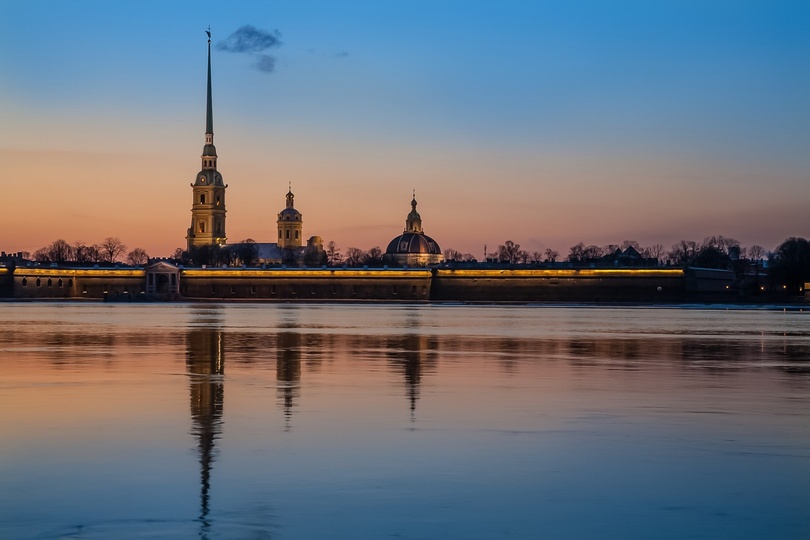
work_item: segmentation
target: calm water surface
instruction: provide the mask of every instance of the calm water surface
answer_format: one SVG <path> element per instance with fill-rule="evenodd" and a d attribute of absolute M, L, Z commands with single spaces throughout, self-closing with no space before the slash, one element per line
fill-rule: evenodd
<path fill-rule="evenodd" d="M 200 304 L 136 305 L 57 303 L 0 303 L 0 538 L 405 538 L 409 539 L 568 538 L 810 538 L 810 315 L 807 311 L 662 308 Z"/>

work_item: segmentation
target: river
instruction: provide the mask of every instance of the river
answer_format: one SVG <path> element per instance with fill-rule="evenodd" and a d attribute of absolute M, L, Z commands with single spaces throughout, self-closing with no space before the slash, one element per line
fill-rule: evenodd
<path fill-rule="evenodd" d="M 10 303 L 0 304 L 0 411 L 0 538 L 403 538 L 407 539 L 574 538 L 810 538 L 810 312 L 795 308 L 399 305 Z"/>

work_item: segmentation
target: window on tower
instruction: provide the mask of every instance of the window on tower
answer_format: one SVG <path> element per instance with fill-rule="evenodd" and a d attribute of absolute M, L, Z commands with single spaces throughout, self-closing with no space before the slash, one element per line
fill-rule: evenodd
<path fill-rule="evenodd" d="M 202 233 L 206 232 L 205 231 L 205 222 L 202 222 L 202 220 L 199 224 L 199 231 Z"/>
<path fill-rule="evenodd" d="M 205 194 L 200 194 L 200 204 L 205 204 Z"/>
<path fill-rule="evenodd" d="M 285 231 L 285 237 L 288 241 L 290 238 L 290 233 L 289 229 Z"/>

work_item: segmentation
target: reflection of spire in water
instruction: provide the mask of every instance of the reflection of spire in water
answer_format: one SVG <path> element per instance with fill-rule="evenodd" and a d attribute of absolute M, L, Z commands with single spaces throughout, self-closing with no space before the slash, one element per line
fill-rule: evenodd
<path fill-rule="evenodd" d="M 302 338 L 301 334 L 293 332 L 280 332 L 277 336 L 277 387 L 280 393 L 279 400 L 284 411 L 286 429 L 290 428 L 289 424 L 296 398 L 300 397 L 301 363 L 301 344 Z"/>
<path fill-rule="evenodd" d="M 423 368 L 425 364 L 426 352 L 431 346 L 427 336 L 420 334 L 406 334 L 401 336 L 391 337 L 388 343 L 388 354 L 397 370 L 402 373 L 406 386 L 407 394 L 410 402 L 411 420 L 415 420 L 416 404 L 419 398 Z"/>
<path fill-rule="evenodd" d="M 215 441 L 221 436 L 224 395 L 222 376 L 224 372 L 224 357 L 223 332 L 212 329 L 194 329 L 187 333 L 187 368 L 190 378 L 190 406 L 193 425 L 192 434 L 197 438 L 197 442 L 201 474 L 200 514 L 199 519 L 202 525 L 201 537 L 206 537 L 210 524 L 208 520 L 210 480 L 212 466 L 214 461 Z"/>

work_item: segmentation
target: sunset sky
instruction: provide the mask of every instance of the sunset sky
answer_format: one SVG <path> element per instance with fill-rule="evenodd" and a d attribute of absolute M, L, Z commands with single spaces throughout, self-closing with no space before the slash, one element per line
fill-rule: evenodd
<path fill-rule="evenodd" d="M 665 245 L 720 234 L 773 250 L 787 236 L 810 236 L 810 2 L 767 0 L 509 1 L 379 0 L 242 2 L 164 1 L 0 1 L 0 157 L 5 178 L 0 217 L 0 251 L 33 251 L 58 238 L 95 243 L 110 235 L 162 257 L 184 245 L 192 200 L 190 184 L 199 170 L 205 124 L 206 35 L 209 24 L 213 35 L 214 130 L 220 170 L 227 184 L 227 235 L 230 240 L 276 241 L 276 217 L 290 182 L 304 220 L 304 236 L 318 235 L 342 248 L 382 246 L 402 231 L 414 188 L 425 230 L 442 246 L 477 255 L 510 239 L 531 251 L 553 248 L 565 255 L 574 243 L 603 244 L 634 240 Z M 240 47 L 233 34 L 248 25 L 259 38 Z"/>

